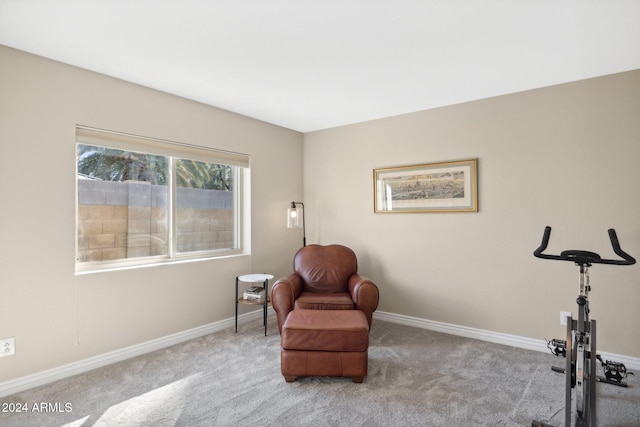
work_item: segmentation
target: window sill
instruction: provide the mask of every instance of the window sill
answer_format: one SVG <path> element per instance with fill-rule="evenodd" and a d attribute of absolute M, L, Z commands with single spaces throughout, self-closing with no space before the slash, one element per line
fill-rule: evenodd
<path fill-rule="evenodd" d="M 194 262 L 218 260 L 250 255 L 239 250 L 234 251 L 226 251 L 222 254 L 218 253 L 205 256 L 201 255 L 183 255 L 170 258 L 164 257 L 156 257 L 143 260 L 138 259 L 134 260 L 123 260 L 108 262 L 75 263 L 75 276 L 98 273 L 136 269 L 170 265 L 188 263 Z"/>

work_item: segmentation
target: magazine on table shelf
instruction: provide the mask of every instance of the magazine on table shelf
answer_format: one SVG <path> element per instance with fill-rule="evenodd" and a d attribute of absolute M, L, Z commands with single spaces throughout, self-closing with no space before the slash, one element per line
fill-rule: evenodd
<path fill-rule="evenodd" d="M 245 289 L 243 293 L 243 299 L 250 300 L 256 300 L 254 301 L 264 300 L 265 294 L 265 289 L 262 287 L 256 286 L 252 286 L 252 287 Z"/>

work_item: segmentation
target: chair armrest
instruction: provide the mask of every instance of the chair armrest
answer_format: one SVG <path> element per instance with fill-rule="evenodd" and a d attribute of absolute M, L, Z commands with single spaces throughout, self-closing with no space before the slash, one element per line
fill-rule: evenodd
<path fill-rule="evenodd" d="M 282 326 L 288 315 L 294 308 L 295 299 L 299 296 L 302 291 L 303 285 L 301 277 L 294 273 L 293 273 L 288 276 L 278 279 L 273 286 L 270 297 L 272 306 L 277 316 L 278 328 L 281 333 L 282 330 Z"/>
<path fill-rule="evenodd" d="M 350 277 L 348 285 L 349 292 L 354 302 L 356 309 L 363 311 L 369 323 L 369 328 L 371 328 L 372 320 L 372 314 L 377 308 L 379 300 L 379 291 L 376 285 L 371 280 L 356 273 Z"/>

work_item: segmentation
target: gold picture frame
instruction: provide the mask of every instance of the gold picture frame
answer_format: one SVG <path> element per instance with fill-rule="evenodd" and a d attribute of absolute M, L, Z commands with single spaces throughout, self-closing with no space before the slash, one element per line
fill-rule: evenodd
<path fill-rule="evenodd" d="M 421 213 L 444 212 L 478 212 L 477 158 L 464 160 L 373 169 L 374 191 L 374 213 Z"/>

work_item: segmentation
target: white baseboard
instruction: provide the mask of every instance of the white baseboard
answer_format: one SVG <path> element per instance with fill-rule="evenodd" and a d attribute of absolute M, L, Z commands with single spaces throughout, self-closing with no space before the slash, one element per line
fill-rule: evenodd
<path fill-rule="evenodd" d="M 374 319 L 379 319 L 385 321 L 406 325 L 469 338 L 536 351 L 549 352 L 545 339 L 535 339 L 490 331 L 451 324 L 385 312 L 377 311 L 374 314 Z M 610 360 L 623 363 L 628 370 L 635 371 L 640 370 L 640 358 L 635 358 L 623 355 L 604 352 L 597 352 L 606 360 Z"/>
<path fill-rule="evenodd" d="M 41 372 L 16 379 L 0 383 L 0 397 L 4 397 L 36 387 L 98 368 L 134 357 L 184 342 L 217 332 L 226 329 L 235 327 L 235 317 L 209 324 L 117 350 Z M 256 310 L 238 316 L 238 324 L 246 323 L 250 321 L 261 319 L 263 314 L 262 310 Z M 269 307 L 269 313 L 274 312 Z"/>
<path fill-rule="evenodd" d="M 5 382 L 0 383 L 0 397 L 4 397 L 111 364 L 220 331 L 235 326 L 235 318 L 227 319 L 114 351 L 48 370 Z M 378 311 L 374 313 L 374 319 L 455 335 L 531 350 L 548 352 L 545 341 L 462 326 L 385 312 Z M 600 353 L 605 360 L 613 360 L 623 363 L 630 370 L 640 370 L 640 359 L 626 356 L 608 353 Z M 243 314 L 238 317 L 239 324 L 261 319 L 262 315 L 262 310 L 256 310 L 249 313 Z M 270 306 L 268 313 L 271 317 L 274 313 Z"/>

